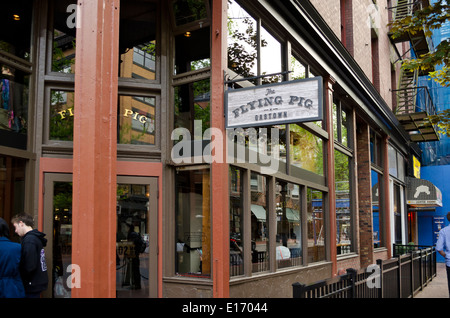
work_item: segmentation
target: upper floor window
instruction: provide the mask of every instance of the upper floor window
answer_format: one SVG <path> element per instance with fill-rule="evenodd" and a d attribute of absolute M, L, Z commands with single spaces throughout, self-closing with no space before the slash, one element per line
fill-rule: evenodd
<path fill-rule="evenodd" d="M 350 130 L 351 124 L 350 117 L 348 111 L 343 106 L 340 101 L 335 101 L 333 104 L 333 122 L 334 140 L 340 144 L 347 147 L 351 148 L 349 140 L 351 129 Z"/>
<path fill-rule="evenodd" d="M 283 52 L 284 48 L 281 42 L 270 33 L 265 26 L 262 26 L 258 19 L 251 15 L 234 0 L 229 1 L 228 12 L 228 68 L 243 78 L 248 78 L 250 83 L 257 85 L 283 81 L 282 75 L 271 75 L 283 72 Z M 270 75 L 262 78 L 252 78 L 261 75 Z"/>
<path fill-rule="evenodd" d="M 404 181 L 405 175 L 405 160 L 402 154 L 395 148 L 391 145 L 389 145 L 388 148 L 389 170 L 389 174 L 397 178 L 402 181 Z"/>
<path fill-rule="evenodd" d="M 382 149 L 382 143 L 381 136 L 372 130 L 370 132 L 370 148 L 371 162 L 379 167 L 382 167 L 382 160 L 383 156 Z"/>

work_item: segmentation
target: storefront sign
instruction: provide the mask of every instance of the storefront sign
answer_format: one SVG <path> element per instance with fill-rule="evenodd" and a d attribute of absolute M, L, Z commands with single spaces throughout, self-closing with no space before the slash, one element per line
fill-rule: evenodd
<path fill-rule="evenodd" d="M 420 172 L 421 164 L 419 160 L 414 156 L 413 157 L 413 162 L 414 172 L 414 176 L 419 179 L 420 179 Z"/>
<path fill-rule="evenodd" d="M 415 178 L 407 177 L 407 204 L 408 204 L 414 207 L 442 207 L 442 194 L 440 190 L 429 181 Z"/>
<path fill-rule="evenodd" d="M 134 120 L 141 122 L 139 123 L 145 124 L 148 122 L 152 123 L 152 119 L 147 117 L 148 116 L 143 115 L 136 111 L 134 111 L 130 109 L 124 109 L 124 112 L 123 117 L 130 117 Z M 73 117 L 74 115 L 73 108 L 68 108 L 65 110 L 63 110 L 57 113 L 60 115 L 60 119 L 62 120 L 68 117 Z"/>
<path fill-rule="evenodd" d="M 259 126 L 265 126 L 269 125 L 313 121 L 322 120 L 323 112 L 323 89 L 321 76 L 312 78 L 259 86 L 255 87 L 232 90 L 227 91 L 225 97 L 226 119 L 226 127 L 229 128 Z"/>

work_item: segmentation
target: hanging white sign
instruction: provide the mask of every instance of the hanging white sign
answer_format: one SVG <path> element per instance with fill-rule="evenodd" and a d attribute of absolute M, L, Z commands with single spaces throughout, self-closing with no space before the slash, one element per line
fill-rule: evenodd
<path fill-rule="evenodd" d="M 226 127 L 229 128 L 272 125 L 277 124 L 293 123 L 323 120 L 323 92 L 322 77 L 315 77 L 306 79 L 278 83 L 226 91 L 225 98 L 226 120 Z"/>

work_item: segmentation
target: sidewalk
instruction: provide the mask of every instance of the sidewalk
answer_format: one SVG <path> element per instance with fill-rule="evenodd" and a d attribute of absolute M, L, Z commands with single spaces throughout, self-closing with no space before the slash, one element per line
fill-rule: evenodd
<path fill-rule="evenodd" d="M 448 288 L 447 281 L 447 275 L 446 270 L 445 263 L 437 263 L 437 276 L 433 278 L 431 282 L 429 282 L 427 286 L 425 286 L 423 290 L 417 293 L 413 298 L 449 298 Z"/>

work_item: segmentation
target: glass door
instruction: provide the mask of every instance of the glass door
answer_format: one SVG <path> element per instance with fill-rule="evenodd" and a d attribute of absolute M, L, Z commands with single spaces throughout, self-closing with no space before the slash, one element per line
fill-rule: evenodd
<path fill-rule="evenodd" d="M 117 298 L 130 297 L 136 298 L 151 297 L 157 297 L 157 178 L 143 177 L 130 177 L 118 176 L 116 214 L 117 219 L 116 250 L 116 294 Z M 72 174 L 49 173 L 45 176 L 44 209 L 44 231 L 48 240 L 46 250 L 47 261 L 49 270 L 49 287 L 44 294 L 45 297 L 62 298 L 71 298 L 71 286 L 72 244 Z"/>
<path fill-rule="evenodd" d="M 71 270 L 67 267 L 72 264 L 72 174 L 45 174 L 44 197 L 44 232 L 48 241 L 45 253 L 46 253 L 49 277 L 49 288 L 42 294 L 46 297 L 63 298 L 71 298 L 70 280 Z"/>
<path fill-rule="evenodd" d="M 144 177 L 129 177 L 119 176 L 117 179 L 117 207 L 116 205 L 117 219 L 116 252 L 116 294 L 117 298 L 130 298 L 157 297 L 157 179 Z"/>

